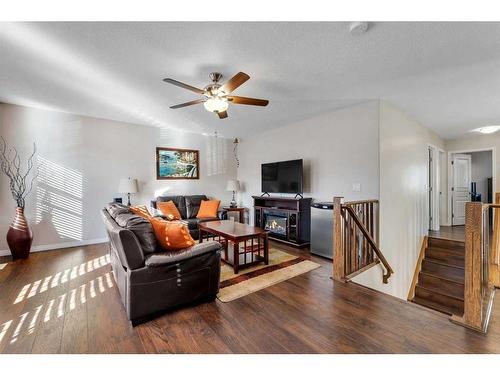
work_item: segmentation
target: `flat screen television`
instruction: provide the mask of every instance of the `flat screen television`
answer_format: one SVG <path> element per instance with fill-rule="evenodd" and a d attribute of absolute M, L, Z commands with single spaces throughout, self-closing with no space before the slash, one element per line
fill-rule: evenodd
<path fill-rule="evenodd" d="M 262 173 L 261 177 L 262 185 L 262 192 L 269 193 L 285 193 L 302 194 L 303 190 L 303 159 L 298 159 L 296 160 L 292 160 L 272 163 L 262 164 L 261 169 Z"/>

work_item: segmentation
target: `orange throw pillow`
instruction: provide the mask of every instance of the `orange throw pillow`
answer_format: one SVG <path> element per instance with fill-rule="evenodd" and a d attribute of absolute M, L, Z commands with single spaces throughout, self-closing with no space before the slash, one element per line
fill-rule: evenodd
<path fill-rule="evenodd" d="M 192 246 L 196 243 L 191 236 L 188 229 L 185 225 L 178 222 L 169 222 L 159 218 L 152 218 L 150 221 L 152 225 L 155 235 L 161 246 L 166 250 L 181 250 Z"/>
<path fill-rule="evenodd" d="M 217 218 L 217 212 L 220 204 L 220 200 L 207 200 L 209 201 L 202 200 L 200 206 L 199 211 L 196 217 L 199 218 Z"/>
<path fill-rule="evenodd" d="M 162 213 L 164 215 L 168 218 L 171 214 L 175 220 L 180 220 L 181 216 L 178 210 L 173 201 L 170 201 L 166 202 L 157 202 L 157 206 L 158 208 Z"/>
<path fill-rule="evenodd" d="M 145 205 L 138 205 L 140 206 L 136 206 L 130 207 L 130 210 L 135 214 L 143 217 L 149 220 L 150 218 L 151 220 L 152 216 Z"/>

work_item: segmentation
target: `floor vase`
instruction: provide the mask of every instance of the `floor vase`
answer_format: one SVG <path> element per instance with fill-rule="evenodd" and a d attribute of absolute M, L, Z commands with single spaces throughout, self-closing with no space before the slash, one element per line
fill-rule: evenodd
<path fill-rule="evenodd" d="M 8 230 L 6 239 L 14 260 L 19 259 L 23 259 L 28 258 L 30 251 L 33 239 L 32 231 L 31 230 L 24 215 L 24 209 L 17 206 L 16 211 L 16 215 Z"/>

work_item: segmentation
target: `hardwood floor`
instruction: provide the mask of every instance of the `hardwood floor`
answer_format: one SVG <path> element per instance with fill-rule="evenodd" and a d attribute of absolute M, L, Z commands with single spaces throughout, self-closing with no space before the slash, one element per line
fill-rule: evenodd
<path fill-rule="evenodd" d="M 483 335 L 450 323 L 447 316 L 352 283 L 344 284 L 331 281 L 331 263 L 321 258 L 311 257 L 323 267 L 228 303 L 217 301 L 181 309 L 134 328 L 128 322 L 113 279 L 107 257 L 108 245 L 102 244 L 54 251 L 33 253 L 27 261 L 10 262 L 8 258 L 0 258 L 0 352 L 7 353 L 311 353 L 500 353 L 500 301 L 496 300 L 488 334 Z M 273 246 L 295 253 L 299 251 L 273 243 Z"/>
<path fill-rule="evenodd" d="M 464 224 L 459 226 L 441 226 L 439 231 L 435 231 L 429 230 L 429 235 L 430 237 L 446 239 L 458 241 L 465 241 L 465 228 Z"/>

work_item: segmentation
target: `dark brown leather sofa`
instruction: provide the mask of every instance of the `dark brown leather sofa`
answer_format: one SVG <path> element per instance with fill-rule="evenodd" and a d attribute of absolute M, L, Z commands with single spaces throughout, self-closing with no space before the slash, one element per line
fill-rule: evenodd
<path fill-rule="evenodd" d="M 184 250 L 167 252 L 161 249 L 157 243 L 150 223 L 145 219 L 130 212 L 126 206 L 114 204 L 109 204 L 101 213 L 110 241 L 110 258 L 115 280 L 128 317 L 134 326 L 155 316 L 164 311 L 182 305 L 211 300 L 215 298 L 219 288 L 220 275 L 221 247 L 217 242 L 209 242 L 198 244 Z"/>
<path fill-rule="evenodd" d="M 208 218 L 200 219 L 196 218 L 202 200 L 208 200 L 207 195 L 174 195 L 170 196 L 160 196 L 151 201 L 151 207 L 157 210 L 157 202 L 173 201 L 173 202 L 179 211 L 182 221 L 185 222 L 193 239 L 198 239 L 199 235 L 198 228 L 198 224 L 202 222 L 227 219 L 227 213 L 221 210 L 218 212 L 218 216 L 215 218 Z"/>

